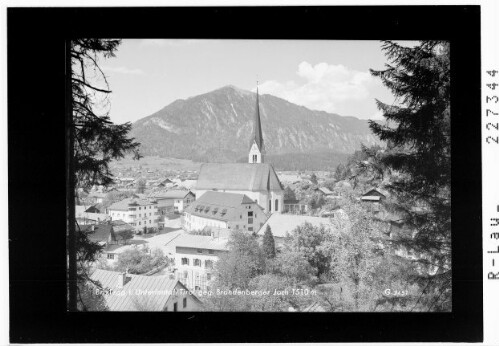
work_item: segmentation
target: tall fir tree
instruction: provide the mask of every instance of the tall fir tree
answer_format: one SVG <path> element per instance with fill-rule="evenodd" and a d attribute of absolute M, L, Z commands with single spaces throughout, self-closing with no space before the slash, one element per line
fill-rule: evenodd
<path fill-rule="evenodd" d="M 382 48 L 390 62 L 384 70 L 377 71 L 371 70 L 372 75 L 381 79 L 384 85 L 388 87 L 396 97 L 395 104 L 386 104 L 376 99 L 378 107 L 383 113 L 386 123 L 370 121 L 370 128 L 379 138 L 387 143 L 387 148 L 380 150 L 364 150 L 369 157 L 369 164 L 363 164 L 361 168 L 373 175 L 391 171 L 389 184 L 385 187 L 394 195 L 393 203 L 387 206 L 397 213 L 412 232 L 393 238 L 393 245 L 416 255 L 415 261 L 420 267 L 419 273 L 411 278 L 422 287 L 422 292 L 413 308 L 420 311 L 423 305 L 429 311 L 449 311 L 451 307 L 451 278 L 452 274 L 451 259 L 451 181 L 450 74 L 449 43 L 441 41 L 424 41 L 413 47 L 407 47 L 391 41 L 383 41 Z"/>
<path fill-rule="evenodd" d="M 265 257 L 269 259 L 274 258 L 275 258 L 276 254 L 275 243 L 271 228 L 268 224 L 267 226 L 263 237 L 263 250 Z"/>
<path fill-rule="evenodd" d="M 79 231 L 79 227 L 75 219 L 75 210 L 74 206 L 77 188 L 88 190 L 95 185 L 107 186 L 113 182 L 113 177 L 109 169 L 109 163 L 113 160 L 122 158 L 127 154 L 132 154 L 135 159 L 141 158 L 138 152 L 139 143 L 127 136 L 131 128 L 131 123 L 117 125 L 112 123 L 106 110 L 108 103 L 106 96 L 111 92 L 105 75 L 99 66 L 99 59 L 114 57 L 121 40 L 117 39 L 106 39 L 82 38 L 68 41 L 66 45 L 66 131 L 67 191 L 66 195 L 67 203 L 67 247 L 68 269 L 68 309 L 72 311 L 78 310 L 78 291 L 81 284 L 89 280 L 87 265 L 79 262 L 94 258 L 100 249 L 91 244 L 85 234 Z"/>

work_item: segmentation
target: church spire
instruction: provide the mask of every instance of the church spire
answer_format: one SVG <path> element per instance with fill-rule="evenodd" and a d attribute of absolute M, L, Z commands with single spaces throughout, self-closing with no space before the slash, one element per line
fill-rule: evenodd
<path fill-rule="evenodd" d="M 259 100 L 258 85 L 257 81 L 256 100 L 256 108 L 254 121 L 253 128 L 253 133 L 250 139 L 250 144 L 249 163 L 263 163 L 264 144 L 263 139 L 259 108 Z"/>

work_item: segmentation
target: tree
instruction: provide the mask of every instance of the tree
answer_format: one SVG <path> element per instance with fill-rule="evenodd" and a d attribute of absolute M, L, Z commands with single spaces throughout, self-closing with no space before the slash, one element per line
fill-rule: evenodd
<path fill-rule="evenodd" d="M 132 230 L 122 230 L 124 231 L 115 232 L 115 235 L 118 241 L 120 240 L 123 241 L 124 244 L 126 244 L 127 240 L 131 239 L 135 236 L 134 235 Z"/>
<path fill-rule="evenodd" d="M 79 295 L 78 304 L 78 311 L 109 311 L 107 306 L 103 295 L 96 292 L 100 287 L 92 284 L 88 282 L 78 282 L 78 297 Z"/>
<path fill-rule="evenodd" d="M 312 173 L 311 177 L 310 178 L 310 182 L 311 180 L 312 184 L 317 185 L 318 183 L 317 177 L 315 173 Z"/>
<path fill-rule="evenodd" d="M 412 279 L 424 288 L 419 304 L 427 304 L 428 310 L 447 311 L 451 310 L 451 194 L 450 185 L 451 181 L 450 76 L 449 43 L 440 41 L 424 41 L 414 47 L 405 47 L 390 41 L 384 41 L 382 47 L 390 62 L 384 70 L 377 71 L 371 70 L 372 75 L 381 79 L 397 98 L 398 104 L 386 104 L 378 100 L 377 104 L 388 124 L 369 121 L 372 132 L 389 145 L 385 151 L 368 152 L 373 163 L 362 169 L 373 171 L 380 167 L 385 166 L 397 173 L 386 188 L 394 194 L 395 200 L 391 207 L 404 215 L 403 220 L 415 233 L 401 238 L 393 243 L 418 254 L 418 262 L 428 262 L 438 269 L 435 273 L 423 272 Z"/>
<path fill-rule="evenodd" d="M 129 273 L 134 274 L 143 274 L 148 272 L 158 267 L 167 263 L 166 257 L 164 257 L 163 253 L 160 248 L 149 254 L 147 249 L 140 250 L 135 248 L 126 250 L 119 255 L 118 260 L 116 264 L 115 270 L 123 272 L 128 270 Z"/>
<path fill-rule="evenodd" d="M 229 252 L 221 256 L 215 265 L 216 280 L 221 287 L 238 288 L 244 289 L 247 288 L 250 280 L 254 277 L 264 272 L 265 268 L 265 261 L 263 253 L 259 245 L 254 236 L 241 230 L 234 230 L 230 236 L 228 244 Z"/>
<path fill-rule="evenodd" d="M 78 280 L 85 280 L 84 276 L 78 276 L 77 259 L 78 237 L 76 227 L 74 204 L 77 189 L 89 190 L 94 185 L 108 186 L 113 182 L 112 175 L 109 169 L 109 163 L 113 160 L 123 158 L 125 154 L 132 153 L 137 160 L 140 156 L 138 152 L 139 143 L 128 136 L 132 123 L 117 125 L 111 122 L 107 112 L 100 114 L 98 110 L 104 108 L 106 99 L 99 100 L 99 97 L 110 93 L 106 78 L 99 66 L 99 57 L 109 58 L 114 56 L 116 50 L 121 41 L 117 39 L 106 39 L 82 38 L 66 42 L 66 135 L 67 149 L 66 153 L 67 167 L 66 175 L 68 189 L 66 195 L 67 203 L 67 230 L 68 244 L 67 248 L 68 262 L 68 309 L 72 311 L 77 310 L 78 288 Z"/>
<path fill-rule="evenodd" d="M 146 180 L 142 178 L 140 179 L 138 179 L 136 183 L 136 192 L 139 193 L 144 193 L 146 189 Z"/>
<path fill-rule="evenodd" d="M 267 225 L 263 238 L 263 252 L 266 258 L 271 259 L 271 258 L 275 258 L 276 254 L 275 243 L 273 235 L 271 229 L 270 225 Z"/>
<path fill-rule="evenodd" d="M 279 273 L 285 276 L 296 283 L 306 282 L 308 283 L 314 281 L 313 277 L 317 275 L 317 270 L 311 266 L 304 254 L 300 252 L 291 250 L 292 249 L 286 249 L 277 256 L 276 261 L 276 266 Z"/>
<path fill-rule="evenodd" d="M 303 225 L 299 226 L 292 231 L 290 236 L 291 238 L 291 246 L 293 250 L 302 253 L 312 267 L 316 272 L 319 279 L 322 274 L 327 274 L 329 270 L 330 261 L 327 253 L 323 252 L 321 246 L 330 236 L 331 234 L 330 230 L 326 228 L 322 225 L 318 227 L 306 222 Z"/>
<path fill-rule="evenodd" d="M 296 200 L 296 196 L 293 190 L 288 186 L 284 189 L 284 200 Z"/>
<path fill-rule="evenodd" d="M 102 203 L 102 207 L 104 210 L 114 203 L 133 196 L 135 192 L 129 191 L 112 191 L 108 193 L 107 193 Z"/>

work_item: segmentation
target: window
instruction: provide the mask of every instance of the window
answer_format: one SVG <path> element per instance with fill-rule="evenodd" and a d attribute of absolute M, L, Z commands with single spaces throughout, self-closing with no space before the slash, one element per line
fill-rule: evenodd
<path fill-rule="evenodd" d="M 248 231 L 252 232 L 253 231 L 253 227 L 248 227 Z"/>
<path fill-rule="evenodd" d="M 141 207 L 139 207 L 139 210 L 141 210 Z"/>
<path fill-rule="evenodd" d="M 150 225 L 151 224 L 151 220 L 149 220 Z"/>
<path fill-rule="evenodd" d="M 207 273 L 206 275 L 208 275 L 206 277 L 208 282 L 209 281 L 211 280 L 211 273 Z"/>
<path fill-rule="evenodd" d="M 269 206 L 268 211 L 270 212 L 272 208 L 271 200 L 269 200 Z"/>
<path fill-rule="evenodd" d="M 248 217 L 253 217 L 253 212 L 251 211 L 252 212 L 248 212 Z"/>
<path fill-rule="evenodd" d="M 112 253 L 108 253 L 107 255 L 107 259 L 115 260 L 114 259 L 114 254 Z"/>
<path fill-rule="evenodd" d="M 139 225 L 141 225 L 141 222 L 139 220 Z"/>
<path fill-rule="evenodd" d="M 275 203 L 275 211 L 278 211 L 278 201 L 276 198 Z"/>
<path fill-rule="evenodd" d="M 173 311 L 176 312 L 177 312 L 177 303 L 174 303 L 174 307 Z"/>
<path fill-rule="evenodd" d="M 184 273 L 184 279 L 187 279 L 188 277 L 188 272 L 186 271 L 184 271 L 183 275 Z"/>
<path fill-rule="evenodd" d="M 189 265 L 189 259 L 187 258 L 182 258 L 181 261 L 182 265 Z"/>
<path fill-rule="evenodd" d="M 183 308 L 186 308 L 187 306 L 187 298 L 183 298 Z"/>
<path fill-rule="evenodd" d="M 150 212 L 149 215 L 150 216 L 153 214 Z"/>
<path fill-rule="evenodd" d="M 248 218 L 248 224 L 253 224 L 253 218 Z"/>
<path fill-rule="evenodd" d="M 194 266 L 202 267 L 201 266 L 201 260 L 199 259 L 194 259 Z"/>
<path fill-rule="evenodd" d="M 209 250 L 209 252 L 208 250 L 209 254 L 214 254 L 214 250 Z"/>
<path fill-rule="evenodd" d="M 197 249 L 197 253 L 202 253 L 203 252 L 202 249 Z"/>

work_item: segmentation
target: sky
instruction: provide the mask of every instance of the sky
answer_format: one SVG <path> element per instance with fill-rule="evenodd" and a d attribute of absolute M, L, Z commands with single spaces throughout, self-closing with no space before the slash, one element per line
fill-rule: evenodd
<path fill-rule="evenodd" d="M 180 40 L 124 39 L 113 58 L 101 58 L 99 63 L 107 78 L 112 93 L 109 98 L 109 115 L 114 123 L 134 122 L 159 110 L 178 99 L 184 99 L 211 91 L 227 85 L 233 85 L 246 90 L 255 90 L 258 81 L 260 94 L 270 94 L 314 110 L 321 110 L 345 116 L 353 116 L 363 119 L 381 119 L 381 113 L 376 109 L 375 98 L 387 103 L 393 102 L 394 97 L 378 78 L 371 76 L 369 69 L 382 69 L 387 62 L 379 41 L 330 41 L 308 40 Z"/>

